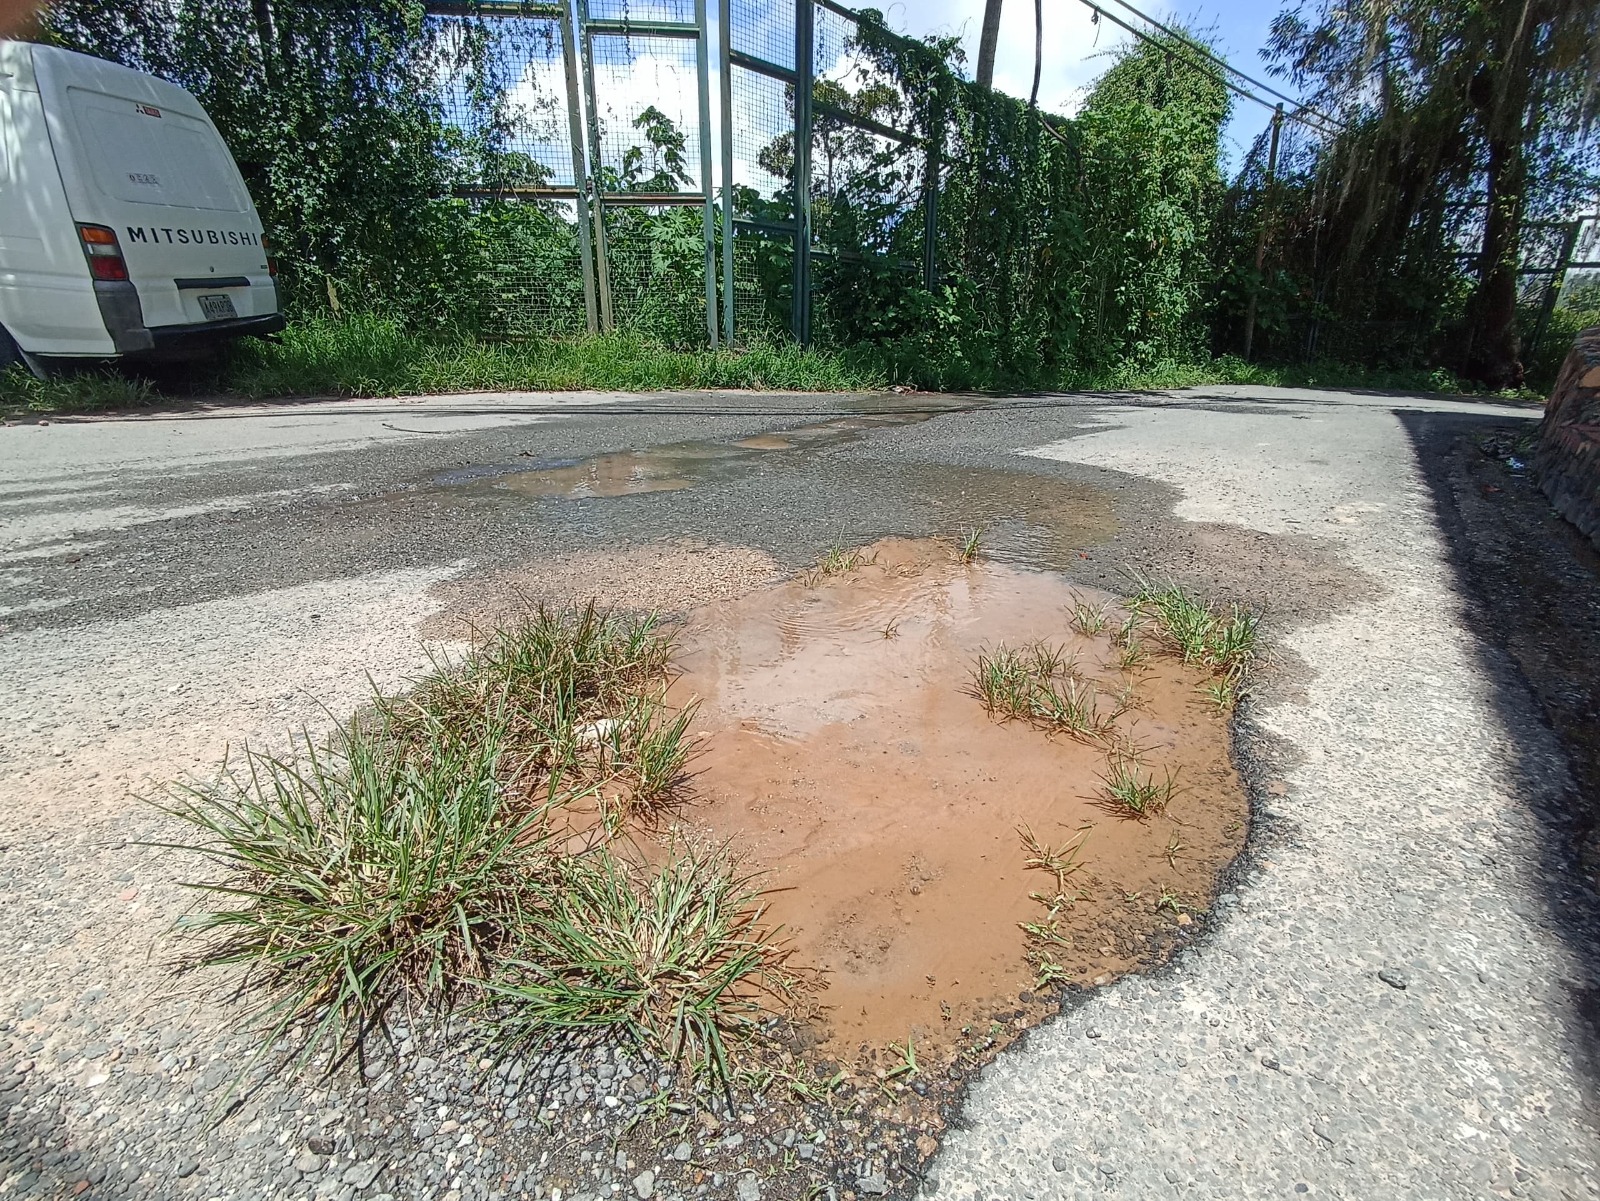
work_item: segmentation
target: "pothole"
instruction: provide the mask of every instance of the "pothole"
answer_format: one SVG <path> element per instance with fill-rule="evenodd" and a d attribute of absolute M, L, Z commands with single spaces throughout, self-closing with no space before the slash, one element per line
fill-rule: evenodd
<path fill-rule="evenodd" d="M 924 422 L 939 410 L 854 415 L 849 414 L 771 434 L 757 435 L 729 441 L 688 441 L 582 459 L 547 463 L 531 468 L 481 466 L 441 475 L 431 481 L 434 486 L 477 494 L 510 493 L 528 497 L 552 497 L 576 500 L 608 498 L 655 492 L 683 490 L 701 483 L 733 478 L 750 471 L 763 456 L 774 453 L 831 446 L 855 440 L 873 429 Z"/>
<path fill-rule="evenodd" d="M 692 612 L 684 628 L 671 704 L 700 698 L 694 801 L 680 818 L 713 840 L 731 840 L 767 878 L 770 919 L 786 928 L 796 961 L 824 974 L 817 1031 L 838 1058 L 912 1039 L 923 1058 L 945 1059 L 990 1036 L 989 1023 L 1026 1024 L 1043 1009 L 1041 984 L 1098 985 L 1160 957 L 1210 903 L 1217 874 L 1243 847 L 1249 805 L 1230 761 L 1226 714 L 1202 690 L 1212 674 L 1164 655 L 1125 655 L 1113 638 L 1123 614 L 1113 597 L 1073 589 L 1057 576 L 992 562 L 959 563 L 946 542 L 891 540 L 867 548 L 853 562 Z M 1086 740 L 991 716 L 970 687 L 974 663 L 1000 646 L 1048 648 L 1078 696 L 1097 708 L 1103 728 Z M 1107 778 L 1123 750 L 1136 754 L 1146 779 L 1173 783 L 1169 799 L 1138 818 L 1107 797 Z M 1064 878 L 1039 862 L 1041 847 L 1071 860 Z M 1042 982 L 1040 948 L 1054 965 Z"/>

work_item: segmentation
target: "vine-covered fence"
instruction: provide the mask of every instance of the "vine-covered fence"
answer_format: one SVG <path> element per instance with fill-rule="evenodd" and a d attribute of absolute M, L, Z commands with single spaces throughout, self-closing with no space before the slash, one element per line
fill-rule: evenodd
<path fill-rule="evenodd" d="M 961 79 L 951 64 L 955 45 L 912 41 L 832 0 L 716 0 L 715 39 L 705 0 L 577 0 L 577 4 L 429 2 L 429 14 L 466 53 L 447 87 L 447 120 L 488 151 L 455 193 L 503 232 L 494 265 L 497 334 L 635 330 L 681 344 L 791 337 L 803 343 L 884 343 L 916 357 L 933 337 L 958 342 L 969 367 L 1024 369 L 1111 352 L 1148 358 L 1180 354 L 1205 338 L 1199 323 L 1207 215 L 1221 193 L 1215 150 L 1227 94 L 1204 75 L 1158 53 L 1132 54 L 1112 69 L 1077 120 L 1059 119 Z"/>

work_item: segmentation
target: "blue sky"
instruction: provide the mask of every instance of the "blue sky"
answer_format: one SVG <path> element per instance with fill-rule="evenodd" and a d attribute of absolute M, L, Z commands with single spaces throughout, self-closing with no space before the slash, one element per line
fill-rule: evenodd
<path fill-rule="evenodd" d="M 1106 52 L 1129 41 L 1131 36 L 1109 22 L 1093 25 L 1091 10 L 1078 0 L 1044 0 L 1044 57 L 1040 93 L 1040 105 L 1057 112 L 1072 112 L 1083 88 L 1107 67 Z M 1284 5 L 1268 0 L 1170 0 L 1163 4 L 1131 0 L 1139 9 L 1166 23 L 1180 22 L 1205 32 L 1215 41 L 1218 52 L 1243 71 L 1265 79 L 1265 65 L 1259 53 L 1267 39 L 1270 23 Z M 984 0 L 875 0 L 891 27 L 919 36 L 930 33 L 961 35 L 971 66 L 976 61 Z M 1001 29 L 996 58 L 996 87 L 1025 98 L 1031 86 L 1034 55 L 1034 0 L 1003 0 Z M 1268 110 L 1236 98 L 1234 118 L 1225 134 L 1225 158 L 1234 167 L 1269 120 Z M 1110 0 L 1098 0 L 1104 8 L 1137 24 L 1136 20 Z M 1279 90 L 1294 93 L 1278 81 Z"/>

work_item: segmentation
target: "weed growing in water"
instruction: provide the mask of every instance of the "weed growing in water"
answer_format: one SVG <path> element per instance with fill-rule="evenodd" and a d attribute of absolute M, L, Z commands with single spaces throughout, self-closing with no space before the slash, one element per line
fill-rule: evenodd
<path fill-rule="evenodd" d="M 1055 948 L 1070 947 L 1071 943 L 1060 927 L 1060 919 L 1082 896 L 1075 891 L 1069 894 L 1066 882 L 1084 866 L 1078 855 L 1090 831 L 1086 828 L 1074 839 L 1058 847 L 1052 847 L 1040 841 L 1026 824 L 1017 829 L 1026 855 L 1025 868 L 1046 871 L 1055 877 L 1056 891 L 1052 896 L 1034 892 L 1030 897 L 1045 908 L 1044 919 L 1034 922 L 1020 922 L 1019 927 L 1027 937 L 1029 945 L 1025 957 L 1035 972 L 1035 987 L 1041 988 L 1067 980 L 1071 974 L 1055 959 Z"/>
<path fill-rule="evenodd" d="M 1075 597 L 1072 608 L 1071 619 L 1073 625 L 1084 637 L 1095 637 L 1105 629 L 1109 619 L 1106 608 L 1092 606 L 1081 599 Z"/>
<path fill-rule="evenodd" d="M 805 580 L 808 585 L 814 586 L 831 577 L 850 573 L 872 561 L 858 549 L 845 549 L 840 543 L 835 543 L 826 550 L 815 567 L 805 574 Z"/>
<path fill-rule="evenodd" d="M 1152 772 L 1141 771 L 1143 765 L 1137 755 L 1119 747 L 1108 754 L 1106 772 L 1102 777 L 1103 799 L 1108 806 L 1125 816 L 1141 821 L 1165 811 L 1175 791 L 1175 774 L 1170 768 L 1159 782 Z"/>
<path fill-rule="evenodd" d="M 1055 877 L 1057 885 L 1056 896 L 1064 896 L 1067 892 L 1066 881 L 1084 866 L 1078 856 L 1088 834 L 1087 830 L 1081 832 L 1076 839 L 1057 848 L 1053 848 L 1039 840 L 1025 823 L 1017 829 L 1027 856 L 1024 868 L 1047 871 Z"/>
<path fill-rule="evenodd" d="M 969 527 L 963 533 L 957 548 L 957 560 L 964 564 L 969 564 L 976 560 L 981 550 L 981 542 L 984 530 L 980 527 Z"/>
<path fill-rule="evenodd" d="M 1218 613 L 1206 602 L 1175 583 L 1157 585 L 1145 576 L 1134 574 L 1136 589 L 1131 603 L 1138 614 L 1152 621 L 1161 637 L 1189 664 L 1205 667 L 1219 674 L 1243 674 L 1254 657 L 1261 615 L 1231 604 L 1226 613 Z"/>
<path fill-rule="evenodd" d="M 890 620 L 883 628 L 880 632 L 882 636 L 885 640 L 891 640 L 899 637 L 899 629 L 900 619 L 896 618 Z"/>
<path fill-rule="evenodd" d="M 1176 869 L 1176 861 L 1183 851 L 1187 849 L 1186 845 L 1182 842 L 1179 832 L 1175 830 L 1171 834 L 1163 854 L 1171 868 Z"/>
<path fill-rule="evenodd" d="M 1114 734 L 1114 723 L 1127 707 L 1114 699 L 1106 705 L 1104 693 L 1081 676 L 1074 661 L 1061 648 L 1040 641 L 1016 650 L 1003 644 L 980 654 L 972 670 L 970 691 L 991 715 L 1004 719 L 1018 719 L 1092 743 L 1103 741 Z"/>

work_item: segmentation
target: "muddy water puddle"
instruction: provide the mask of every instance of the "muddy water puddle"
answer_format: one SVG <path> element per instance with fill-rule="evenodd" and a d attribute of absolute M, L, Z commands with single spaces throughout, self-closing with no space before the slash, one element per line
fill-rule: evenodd
<path fill-rule="evenodd" d="M 693 611 L 684 630 L 675 700 L 702 699 L 696 801 L 681 817 L 709 837 L 733 840 L 770 879 L 770 918 L 786 927 L 796 962 L 824 973 L 820 1032 L 838 1055 L 913 1038 L 923 1056 L 969 1044 L 998 1017 L 1017 1020 L 1036 999 L 1025 924 L 1046 922 L 1058 882 L 1050 872 L 1027 868 L 1019 826 L 1052 848 L 1083 839 L 1049 949 L 1071 982 L 1091 986 L 1159 957 L 1210 902 L 1216 874 L 1242 847 L 1248 805 L 1229 760 L 1226 721 L 1197 690 L 1201 678 L 1175 661 L 1157 657 L 1124 674 L 1108 636 L 1076 634 L 1069 621 L 1074 602 L 1113 603 L 1072 589 L 1058 577 L 989 561 L 960 565 L 943 542 L 888 540 L 866 550 L 868 561 L 850 572 L 805 578 Z M 1126 688 L 1136 706 L 1117 721 L 1156 773 L 1175 771 L 1180 788 L 1165 814 L 1135 822 L 1107 810 L 1100 794 L 1106 751 L 1024 725 L 993 721 L 968 689 L 972 664 L 982 649 L 1037 641 L 1058 645 L 1106 696 Z"/>
<path fill-rule="evenodd" d="M 872 430 L 927 421 L 936 410 L 896 413 L 850 414 L 777 432 L 724 441 L 690 441 L 537 466 L 531 469 L 477 468 L 436 477 L 433 484 L 479 492 L 508 492 L 528 497 L 555 497 L 579 500 L 681 490 L 746 474 L 766 455 L 800 449 L 816 449 L 850 442 Z"/>

